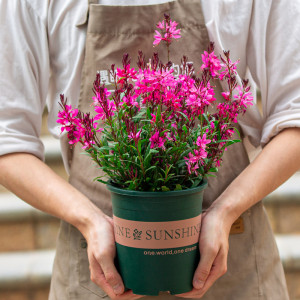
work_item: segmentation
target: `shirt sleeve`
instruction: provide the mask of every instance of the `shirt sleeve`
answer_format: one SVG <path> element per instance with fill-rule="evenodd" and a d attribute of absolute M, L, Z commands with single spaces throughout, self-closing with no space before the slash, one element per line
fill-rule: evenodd
<path fill-rule="evenodd" d="M 264 146 L 276 135 L 285 128 L 294 127 L 300 127 L 300 25 L 299 21 L 300 9 L 300 1 L 272 1 L 253 1 L 253 7 L 247 46 L 247 63 L 253 77 L 260 89 L 262 98 L 263 122 L 261 140 L 261 145 Z"/>
<path fill-rule="evenodd" d="M 47 33 L 46 21 L 40 16 L 36 12 L 27 1 L 9 0 L 11 1 L 0 0 L 0 18 L 1 22 L 0 31 L 0 100 L 0 155 L 17 152 L 25 152 L 30 153 L 42 159 L 44 150 L 42 142 L 39 138 L 41 129 L 42 115 L 46 100 L 49 78 L 49 67 Z"/>

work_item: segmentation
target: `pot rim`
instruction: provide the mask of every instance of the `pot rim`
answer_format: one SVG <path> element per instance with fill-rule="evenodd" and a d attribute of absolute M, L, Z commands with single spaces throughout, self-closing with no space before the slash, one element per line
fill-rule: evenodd
<path fill-rule="evenodd" d="M 144 191 L 139 191 L 122 189 L 114 186 L 111 184 L 107 184 L 107 189 L 112 192 L 117 194 L 131 196 L 135 196 L 140 197 L 138 196 L 149 197 L 154 197 L 161 196 L 165 197 L 170 196 L 178 196 L 191 194 L 202 191 L 206 188 L 208 184 L 207 179 L 204 178 L 199 186 L 193 188 L 181 190 L 173 191 L 168 191 L 164 192 L 162 191 L 158 192 Z"/>

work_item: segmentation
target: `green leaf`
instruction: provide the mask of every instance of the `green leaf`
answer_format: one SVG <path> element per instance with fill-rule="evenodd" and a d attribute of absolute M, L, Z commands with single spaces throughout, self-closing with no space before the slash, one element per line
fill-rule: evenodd
<path fill-rule="evenodd" d="M 204 176 L 209 177 L 218 177 L 216 175 L 212 174 L 207 174 Z"/>
<path fill-rule="evenodd" d="M 158 105 L 156 119 L 156 124 L 158 124 L 161 120 L 161 105 Z"/>
<path fill-rule="evenodd" d="M 196 179 L 193 183 L 192 188 L 196 187 L 201 183 L 202 179 L 203 178 L 199 179 L 200 178 Z"/>
<path fill-rule="evenodd" d="M 136 151 L 137 151 L 137 148 L 135 146 L 131 145 L 128 146 L 132 148 Z"/>
<path fill-rule="evenodd" d="M 138 142 L 138 150 L 140 154 L 141 152 L 142 143 L 140 139 Z"/>
<path fill-rule="evenodd" d="M 131 181 L 129 186 L 128 189 L 129 190 L 135 190 L 135 185 L 133 181 Z"/>
<path fill-rule="evenodd" d="M 154 149 L 151 149 L 150 147 L 150 143 L 147 150 L 148 154 L 147 153 L 144 161 L 145 165 L 145 166 L 149 166 L 148 165 L 151 159 L 153 153 L 154 154 L 159 153 L 159 151 Z"/>
<path fill-rule="evenodd" d="M 164 186 L 161 187 L 163 192 L 171 191 L 170 190 L 168 187 Z"/>
<path fill-rule="evenodd" d="M 114 149 L 114 147 L 110 146 L 103 146 L 99 148 L 100 151 L 104 150 L 108 150 L 109 151 Z"/>
<path fill-rule="evenodd" d="M 137 97 L 136 102 L 140 103 L 141 99 L 141 95 Z"/>
<path fill-rule="evenodd" d="M 154 166 L 152 166 L 145 170 L 145 174 L 146 173 L 151 170 L 156 169 L 156 168 L 155 164 Z"/>
<path fill-rule="evenodd" d="M 182 115 L 186 120 L 188 123 L 189 121 L 189 120 L 187 116 L 187 114 L 186 116 L 183 112 L 179 111 L 177 112 Z"/>
<path fill-rule="evenodd" d="M 98 177 L 93 180 L 96 181 L 100 182 L 104 184 L 109 184 L 109 181 L 105 181 L 101 179 Z"/>
<path fill-rule="evenodd" d="M 233 129 L 239 138 L 241 138 L 241 136 L 239 130 L 235 127 L 233 127 Z"/>
<path fill-rule="evenodd" d="M 149 119 L 152 119 L 150 108 L 148 106 L 147 111 L 147 115 Z"/>
<path fill-rule="evenodd" d="M 125 95 L 124 91 L 123 93 L 120 94 L 120 100 L 122 100 Z"/>
<path fill-rule="evenodd" d="M 235 140 L 231 140 L 227 142 L 226 146 L 229 146 L 233 144 L 241 142 L 241 140 L 237 139 L 233 139 Z"/>
<path fill-rule="evenodd" d="M 180 190 L 182 190 L 182 186 L 180 184 L 176 184 L 175 191 Z"/>
<path fill-rule="evenodd" d="M 205 113 L 204 112 L 203 116 L 207 123 L 210 124 L 210 120 L 208 118 L 207 114 Z"/>
<path fill-rule="evenodd" d="M 240 142 L 242 141 L 238 139 L 233 139 L 235 140 L 218 140 L 214 142 L 209 143 L 213 145 L 214 144 L 222 143 L 226 143 L 226 145 L 229 145 Z"/>
<path fill-rule="evenodd" d="M 145 111 L 140 111 L 137 115 L 132 118 L 133 120 L 137 120 L 142 119 L 145 115 Z"/>
<path fill-rule="evenodd" d="M 187 134 L 187 128 L 185 124 L 182 126 L 183 131 Z"/>

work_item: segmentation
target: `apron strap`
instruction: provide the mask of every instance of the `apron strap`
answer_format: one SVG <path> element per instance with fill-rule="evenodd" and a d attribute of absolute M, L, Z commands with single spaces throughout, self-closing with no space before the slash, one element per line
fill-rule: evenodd
<path fill-rule="evenodd" d="M 88 19 L 89 15 L 89 9 L 91 4 L 98 4 L 98 0 L 88 0 L 88 5 L 86 11 L 86 12 L 83 16 L 79 22 L 76 26 L 79 27 L 87 24 Z"/>

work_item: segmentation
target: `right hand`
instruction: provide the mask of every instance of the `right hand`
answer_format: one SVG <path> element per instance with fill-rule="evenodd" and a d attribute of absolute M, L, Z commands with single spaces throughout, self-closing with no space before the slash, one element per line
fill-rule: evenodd
<path fill-rule="evenodd" d="M 88 244 L 88 255 L 90 272 L 92 281 L 103 289 L 111 299 L 118 299 L 122 300 L 133 299 L 137 299 L 144 296 L 136 295 L 130 290 L 125 292 L 124 283 L 114 264 L 114 260 L 116 253 L 114 234 L 113 219 L 103 214 L 101 214 L 94 218 L 92 223 L 88 226 L 87 231 L 84 235 Z"/>

